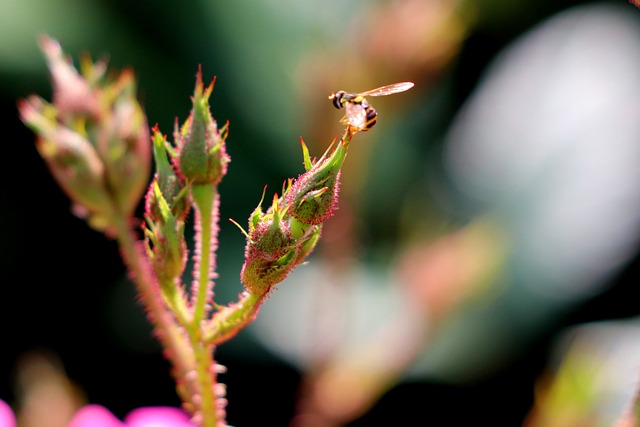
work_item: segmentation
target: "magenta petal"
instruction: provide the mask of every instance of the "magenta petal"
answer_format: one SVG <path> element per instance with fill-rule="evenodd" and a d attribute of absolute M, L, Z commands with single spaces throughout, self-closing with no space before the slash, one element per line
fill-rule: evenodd
<path fill-rule="evenodd" d="M 16 423 L 15 422 L 15 418 L 12 409 L 4 401 L 0 400 L 0 426 L 7 427 L 15 427 Z"/>
<path fill-rule="evenodd" d="M 120 421 L 110 412 L 105 408 L 99 405 L 88 405 L 81 408 L 75 415 L 67 427 L 125 427 L 125 425 Z"/>
<path fill-rule="evenodd" d="M 127 427 L 194 427 L 191 423 L 188 415 L 179 409 L 171 407 L 145 407 L 143 408 L 138 408 L 132 411 L 126 416 L 125 420 Z"/>

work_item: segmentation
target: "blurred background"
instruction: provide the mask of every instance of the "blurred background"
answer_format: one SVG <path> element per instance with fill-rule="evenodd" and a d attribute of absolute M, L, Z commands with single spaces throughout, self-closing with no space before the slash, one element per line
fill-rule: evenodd
<path fill-rule="evenodd" d="M 355 137 L 343 172 L 339 210 L 325 225 L 322 241 L 308 261 L 279 286 L 250 327 L 217 350 L 217 359 L 229 369 L 220 379 L 228 386 L 228 422 L 235 426 L 375 426 L 381 425 L 606 426 L 623 416 L 640 377 L 637 282 L 640 215 L 640 10 L 628 2 L 461 0 L 235 0 L 152 1 L 146 0 L 0 0 L 0 99 L 4 167 L 0 168 L 3 196 L 0 211 L 0 397 L 17 409 L 43 410 L 55 427 L 53 412 L 90 402 L 104 405 L 120 418 L 137 406 L 180 405 L 170 375 L 122 265 L 117 246 L 70 213 L 69 204 L 36 152 L 33 135 L 18 119 L 15 101 L 32 93 L 51 99 L 49 76 L 36 39 L 43 33 L 58 39 L 77 64 L 81 53 L 108 58 L 113 69 L 132 68 L 137 76 L 140 98 L 150 121 L 167 134 L 188 115 L 197 66 L 201 64 L 205 82 L 216 77 L 211 110 L 219 123 L 231 121 L 227 148 L 233 162 L 221 187 L 221 227 L 216 294 L 222 303 L 237 298 L 245 237 L 226 218 L 244 223 L 268 184 L 267 199 L 303 170 L 300 136 L 317 157 L 342 130 L 327 96 L 338 89 L 357 92 L 395 82 L 413 81 L 416 87 L 405 93 L 369 100 L 379 113 L 377 127 Z M 60 401 L 53 400 L 50 390 L 68 390 Z"/>

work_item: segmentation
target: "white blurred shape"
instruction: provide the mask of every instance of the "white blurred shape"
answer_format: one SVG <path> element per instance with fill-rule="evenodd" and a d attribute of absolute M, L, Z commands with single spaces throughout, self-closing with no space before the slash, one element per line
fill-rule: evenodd
<path fill-rule="evenodd" d="M 394 314 L 402 310 L 409 316 L 410 312 L 404 303 L 400 288 L 397 284 L 390 284 L 387 273 L 355 267 L 343 277 L 337 278 L 320 259 L 314 258 L 310 263 L 299 267 L 285 280 L 262 307 L 257 320 L 251 324 L 250 329 L 258 339 L 288 362 L 296 366 L 308 368 L 316 363 L 321 363 L 333 356 L 337 349 L 348 350 L 364 345 L 383 328 Z"/>
<path fill-rule="evenodd" d="M 579 326 L 563 334 L 560 344 L 556 350 L 561 354 L 563 364 L 580 364 L 579 369 L 587 371 L 582 373 L 592 376 L 592 378 L 582 378 L 582 383 L 590 385 L 590 389 L 582 391 L 583 396 L 575 398 L 578 403 L 584 405 L 579 399 L 584 399 L 584 395 L 590 396 L 587 407 L 592 425 L 613 426 L 632 405 L 638 389 L 638 360 L 640 360 L 640 325 L 637 318 L 629 321 L 615 321 L 592 323 Z M 574 367 L 568 366 L 569 372 L 580 372 Z"/>
<path fill-rule="evenodd" d="M 622 263 L 628 259 L 637 242 L 640 228 L 640 29 L 640 12 L 632 6 L 589 5 L 570 9 L 545 22 L 509 47 L 490 68 L 481 85 L 458 116 L 449 135 L 447 161 L 454 184 L 484 210 L 497 211 L 514 237 L 514 265 L 532 273 L 531 285 L 543 292 L 568 297 L 588 294 Z"/>

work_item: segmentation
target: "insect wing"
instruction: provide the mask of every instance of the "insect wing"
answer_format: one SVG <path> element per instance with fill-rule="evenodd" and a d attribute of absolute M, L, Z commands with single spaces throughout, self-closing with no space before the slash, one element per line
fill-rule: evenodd
<path fill-rule="evenodd" d="M 357 94 L 362 97 L 371 96 L 385 96 L 406 91 L 413 87 L 415 83 L 409 82 L 403 82 L 399 83 L 396 83 L 380 87 Z"/>

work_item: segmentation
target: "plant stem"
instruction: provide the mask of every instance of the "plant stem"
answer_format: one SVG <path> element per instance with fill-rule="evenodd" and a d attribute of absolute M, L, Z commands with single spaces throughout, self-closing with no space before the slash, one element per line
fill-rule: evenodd
<path fill-rule="evenodd" d="M 245 291 L 242 295 L 241 299 L 237 303 L 231 304 L 215 314 L 210 324 L 211 328 L 207 332 L 204 338 L 206 342 L 218 345 L 226 341 L 234 336 L 243 328 L 253 320 L 257 314 L 260 306 L 266 295 L 267 294 L 258 295 Z"/>
<path fill-rule="evenodd" d="M 192 191 L 193 199 L 197 208 L 198 213 L 197 222 L 197 231 L 198 235 L 196 240 L 199 247 L 197 253 L 197 284 L 196 297 L 194 305 L 193 324 L 199 326 L 200 322 L 205 318 L 206 314 L 207 297 L 211 291 L 210 273 L 213 268 L 212 250 L 211 246 L 212 238 L 212 229 L 215 225 L 212 217 L 214 201 L 217 199 L 217 189 L 212 185 L 192 185 Z"/>
<path fill-rule="evenodd" d="M 152 273 L 152 269 L 146 259 L 142 245 L 136 238 L 129 225 L 129 221 L 125 218 L 118 216 L 115 221 L 117 239 L 120 249 L 122 258 L 132 279 L 136 285 L 142 303 L 161 343 L 165 351 L 165 355 L 173 365 L 173 376 L 178 380 L 185 377 L 193 364 L 193 353 L 190 349 L 183 330 L 173 319 L 164 306 L 159 286 Z"/>
<path fill-rule="evenodd" d="M 192 321 L 188 328 L 188 332 L 194 352 L 199 395 L 197 402 L 203 427 L 215 427 L 218 422 L 218 415 L 216 411 L 216 395 L 214 391 L 216 384 L 216 375 L 213 370 L 214 362 L 213 356 L 214 346 L 204 341 L 202 326 L 206 316 L 207 300 L 212 291 L 213 284 L 211 280 L 213 268 L 213 255 L 212 241 L 216 237 L 214 232 L 215 222 L 218 216 L 216 203 L 218 195 L 215 185 L 192 185 L 192 196 L 197 209 L 197 234 L 196 241 L 198 246 L 197 255 L 197 279 L 193 281 L 197 284 Z"/>
<path fill-rule="evenodd" d="M 218 422 L 218 417 L 216 403 L 216 396 L 214 392 L 214 388 L 216 384 L 216 374 L 213 370 L 214 364 L 213 354 L 214 348 L 212 345 L 203 342 L 201 331 L 190 329 L 189 334 L 192 344 L 194 352 L 198 386 L 199 393 L 199 397 L 193 396 L 192 400 L 198 407 L 200 418 L 200 425 L 203 427 L 216 427 Z"/>
<path fill-rule="evenodd" d="M 174 281 L 159 279 L 164 300 L 167 305 L 171 310 L 180 324 L 186 328 L 192 321 L 192 315 L 187 306 L 184 295 L 179 290 L 179 284 L 175 283 Z"/>

